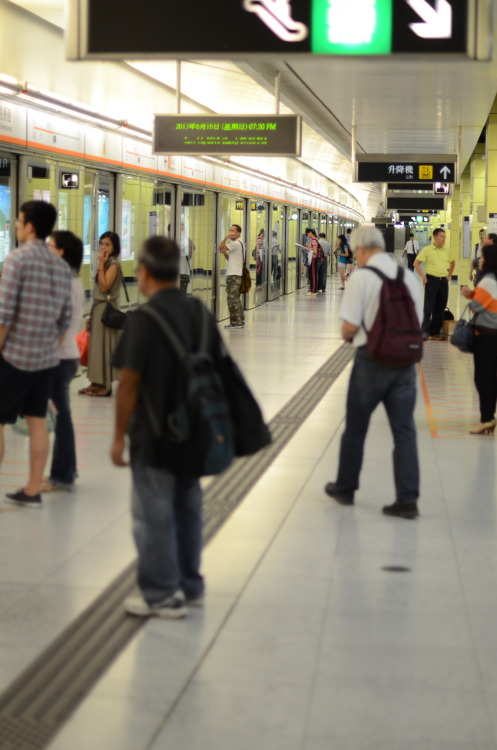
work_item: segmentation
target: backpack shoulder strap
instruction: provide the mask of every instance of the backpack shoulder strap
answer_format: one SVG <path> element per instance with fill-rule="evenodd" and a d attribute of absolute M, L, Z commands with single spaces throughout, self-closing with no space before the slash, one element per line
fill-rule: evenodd
<path fill-rule="evenodd" d="M 175 351 L 180 360 L 185 360 L 190 353 L 183 344 L 175 331 L 166 318 L 162 315 L 152 305 L 143 305 L 140 309 L 154 319 L 165 336 Z M 207 352 L 209 341 L 209 318 L 208 311 L 202 303 L 199 303 L 200 319 L 200 341 L 199 352 Z"/>
<path fill-rule="evenodd" d="M 388 280 L 388 278 L 383 272 L 376 268 L 371 266 L 366 265 L 366 266 L 361 267 L 365 270 L 369 270 L 373 272 L 383 281 Z M 402 270 L 399 266 L 399 270 L 402 271 Z"/>

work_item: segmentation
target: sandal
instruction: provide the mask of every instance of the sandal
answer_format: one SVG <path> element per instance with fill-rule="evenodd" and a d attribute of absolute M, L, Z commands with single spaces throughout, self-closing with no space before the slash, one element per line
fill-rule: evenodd
<path fill-rule="evenodd" d="M 110 397 L 112 394 L 112 389 L 106 390 L 103 388 L 99 389 L 97 389 L 88 391 L 86 395 L 99 398 L 102 397 Z"/>
<path fill-rule="evenodd" d="M 44 493 L 48 492 L 52 492 L 63 491 L 64 488 L 54 485 L 48 481 L 47 482 L 43 482 L 40 488 L 40 492 Z"/>
<path fill-rule="evenodd" d="M 78 394 L 81 395 L 89 395 L 93 392 L 99 389 L 99 386 L 94 386 L 96 385 L 92 384 L 91 385 L 85 388 L 78 390 Z"/>

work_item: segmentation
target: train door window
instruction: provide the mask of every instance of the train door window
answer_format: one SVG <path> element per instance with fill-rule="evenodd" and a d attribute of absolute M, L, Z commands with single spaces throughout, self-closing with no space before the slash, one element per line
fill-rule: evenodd
<path fill-rule="evenodd" d="M 41 200 L 52 203 L 56 203 L 58 188 L 56 180 L 56 167 L 54 162 L 50 161 L 34 161 L 26 157 L 22 157 L 25 168 L 25 176 L 26 182 L 24 191 L 25 201 L 36 200 Z"/>
<path fill-rule="evenodd" d="M 270 213 L 271 222 L 268 258 L 268 275 L 269 277 L 268 296 L 270 300 L 277 299 L 285 288 L 284 273 L 284 244 L 285 224 L 284 220 L 285 216 L 284 207 L 278 204 L 273 204 Z"/>
<path fill-rule="evenodd" d="M 269 229 L 269 204 L 265 202 L 250 200 L 248 216 L 249 223 L 248 256 L 252 281 L 252 287 L 247 296 L 249 308 L 263 304 L 267 299 L 267 268 L 269 262 L 270 245 L 268 241 Z"/>
<path fill-rule="evenodd" d="M 161 182 L 157 182 L 155 186 L 152 206 L 148 208 L 147 224 L 144 228 L 146 236 L 161 235 L 170 237 L 174 237 L 175 226 L 174 197 L 174 186 Z"/>
<path fill-rule="evenodd" d="M 185 292 L 200 297 L 209 310 L 213 311 L 215 298 L 214 272 L 215 244 L 215 193 L 208 191 L 196 190 L 180 187 L 178 194 L 178 217 L 175 236 L 180 249 L 180 286 Z"/>
<path fill-rule="evenodd" d="M 15 200 L 16 188 L 14 182 L 16 174 L 16 160 L 9 155 L 0 153 L 0 267 L 5 259 L 5 258 L 12 248 L 15 247 Z"/>
<path fill-rule="evenodd" d="M 287 228 L 286 235 L 286 285 L 285 289 L 287 294 L 294 292 L 297 288 L 298 260 L 300 256 L 300 249 L 296 244 L 300 242 L 299 231 L 299 214 L 298 209 L 289 206 L 286 210 L 286 224 Z"/>
<path fill-rule="evenodd" d="M 226 237 L 232 224 L 238 224 L 242 229 L 241 239 L 244 245 L 246 254 L 246 261 L 248 266 L 250 259 L 250 254 L 248 251 L 248 240 L 246 236 L 246 199 L 230 195 L 222 194 L 219 197 L 218 226 L 217 239 L 216 244 L 219 245 L 222 239 Z M 217 252 L 216 295 L 216 318 L 220 321 L 229 317 L 229 313 L 226 296 L 226 274 L 227 262 L 221 254 Z"/>
<path fill-rule="evenodd" d="M 136 256 L 140 241 L 140 223 L 139 219 L 141 206 L 141 180 L 140 176 L 130 175 L 119 175 L 120 189 L 120 200 L 118 204 L 118 212 L 117 231 L 120 236 L 121 244 L 121 261 L 124 266 L 123 271 L 126 276 L 128 272 L 134 265 L 132 261 Z M 126 266 L 130 266 L 129 270 Z"/>

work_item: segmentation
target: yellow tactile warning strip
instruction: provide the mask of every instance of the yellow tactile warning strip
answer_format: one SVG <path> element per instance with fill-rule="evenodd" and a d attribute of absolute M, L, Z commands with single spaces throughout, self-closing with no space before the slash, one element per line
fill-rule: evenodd
<path fill-rule="evenodd" d="M 456 438 L 467 434 L 471 426 L 479 421 L 479 402 L 473 379 L 474 372 L 472 355 L 461 353 L 447 342 L 429 342 L 425 342 L 425 353 L 419 368 L 420 381 L 431 432 L 433 438 Z"/>

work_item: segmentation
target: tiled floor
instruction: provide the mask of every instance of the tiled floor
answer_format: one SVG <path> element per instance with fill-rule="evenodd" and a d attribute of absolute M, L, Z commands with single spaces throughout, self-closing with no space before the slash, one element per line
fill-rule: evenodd
<path fill-rule="evenodd" d="M 421 519 L 411 522 L 381 516 L 381 505 L 393 501 L 392 444 L 384 411 L 379 410 L 372 419 L 360 491 L 353 509 L 335 505 L 323 492 L 324 482 L 334 478 L 349 372 L 343 374 L 304 425 L 205 550 L 204 569 L 209 587 L 206 605 L 179 622 L 149 622 L 122 653 L 52 743 L 49 750 L 198 750 L 491 750 L 497 750 L 497 586 L 497 521 L 494 439 L 468 435 L 468 427 L 476 418 L 470 359 L 443 343 L 428 343 L 424 364 L 427 402 L 420 389 L 416 412 L 422 470 Z M 41 513 L 15 511 L 1 515 L 1 570 L 6 572 L 0 615 L 0 666 L 13 674 L 49 637 L 50 630 L 68 619 L 133 556 L 128 530 L 128 475 L 112 470 L 101 457 L 107 439 L 94 436 L 81 444 L 82 475 L 76 495 L 50 499 Z M 339 344 L 334 288 L 323 298 L 310 299 L 297 294 L 251 313 L 249 328 L 229 333 L 231 345 L 270 417 Z M 465 389 L 469 406 L 459 418 L 436 411 L 454 386 L 462 403 Z M 109 426 L 97 403 L 82 401 L 77 413 L 81 423 L 99 419 Z M 22 460 L 22 438 L 11 443 L 11 458 Z M 407 568 L 406 572 L 387 572 L 387 565 Z"/>

